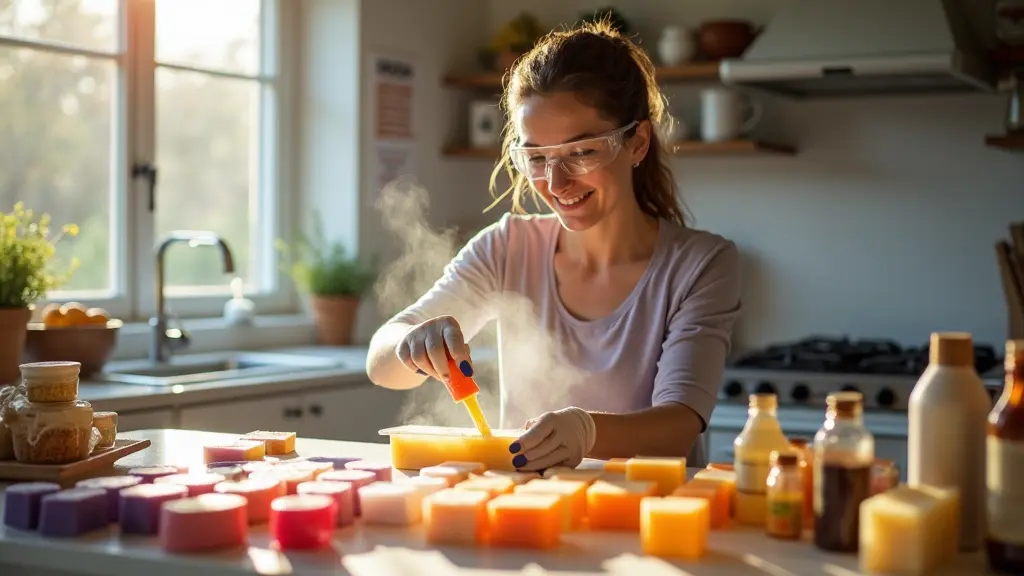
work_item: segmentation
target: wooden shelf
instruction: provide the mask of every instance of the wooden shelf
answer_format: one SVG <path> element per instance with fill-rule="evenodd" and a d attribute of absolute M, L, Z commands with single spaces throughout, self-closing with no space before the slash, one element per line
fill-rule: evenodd
<path fill-rule="evenodd" d="M 1024 134 L 1007 134 L 1005 135 L 993 135 L 986 137 L 986 143 L 988 146 L 1001 148 L 1016 151 L 1024 151 Z"/>
<path fill-rule="evenodd" d="M 674 156 L 720 155 L 770 154 L 791 156 L 796 154 L 796 150 L 793 146 L 756 140 L 737 140 L 715 143 L 696 141 L 677 142 L 672 146 Z M 443 149 L 443 156 L 457 158 L 472 158 L 497 159 L 500 154 L 500 150 L 496 148 L 476 148 L 461 146 L 451 146 Z"/>
<path fill-rule="evenodd" d="M 657 67 L 656 72 L 658 80 L 665 83 L 673 83 L 699 81 L 713 81 L 719 79 L 719 64 L 716 60 L 712 62 L 695 62 L 679 66 L 667 67 Z M 486 72 L 484 73 L 462 74 L 449 74 L 443 77 L 443 84 L 448 87 L 474 90 L 493 89 L 501 90 L 504 72 Z"/>

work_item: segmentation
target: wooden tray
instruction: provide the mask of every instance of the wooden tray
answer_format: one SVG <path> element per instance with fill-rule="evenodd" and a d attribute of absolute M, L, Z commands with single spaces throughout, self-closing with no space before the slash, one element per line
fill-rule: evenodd
<path fill-rule="evenodd" d="M 42 481 L 55 482 L 63 485 L 80 478 L 87 476 L 92 472 L 112 464 L 118 460 L 133 453 L 143 450 L 151 445 L 150 440 L 137 440 L 117 439 L 113 447 L 94 452 L 86 459 L 72 463 L 60 465 L 27 464 L 14 461 L 0 461 L 0 480 L 27 481 Z"/>

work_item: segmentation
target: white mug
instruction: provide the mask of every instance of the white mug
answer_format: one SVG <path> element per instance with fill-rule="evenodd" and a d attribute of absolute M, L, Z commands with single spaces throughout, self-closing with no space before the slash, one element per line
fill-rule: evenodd
<path fill-rule="evenodd" d="M 701 132 L 702 140 L 710 142 L 719 142 L 733 140 L 743 134 L 752 130 L 759 121 L 761 116 L 761 108 L 760 104 L 743 94 L 726 88 L 712 88 L 701 91 L 702 113 Z"/>
<path fill-rule="evenodd" d="M 499 144 L 503 127 L 501 112 L 497 102 L 485 100 L 471 102 L 470 107 L 470 145 L 477 148 L 493 147 Z"/>

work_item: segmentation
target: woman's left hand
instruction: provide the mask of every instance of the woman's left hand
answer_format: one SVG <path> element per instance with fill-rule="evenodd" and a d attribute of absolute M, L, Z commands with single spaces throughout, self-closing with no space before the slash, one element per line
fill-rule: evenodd
<path fill-rule="evenodd" d="M 560 410 L 546 413 L 526 423 L 527 431 L 509 447 L 514 455 L 513 464 L 517 469 L 525 471 L 538 471 L 557 466 L 576 467 L 591 450 L 596 440 L 596 430 L 594 421 L 590 414 L 580 408 L 571 407 Z"/>

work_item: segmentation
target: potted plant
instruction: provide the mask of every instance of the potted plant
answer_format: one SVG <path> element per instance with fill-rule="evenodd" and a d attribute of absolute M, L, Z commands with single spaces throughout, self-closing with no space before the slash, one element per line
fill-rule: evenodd
<path fill-rule="evenodd" d="M 52 290 L 64 284 L 70 277 L 78 263 L 74 259 L 64 271 L 55 270 L 56 243 L 64 236 L 75 236 L 78 232 L 78 226 L 68 224 L 58 233 L 51 236 L 49 214 L 42 214 L 37 218 L 33 211 L 25 208 L 23 202 L 17 202 L 10 213 L 0 213 L 0 385 L 15 382 L 20 374 L 19 367 L 25 344 L 28 323 L 31 317 L 33 305 L 44 297 Z"/>
<path fill-rule="evenodd" d="M 300 233 L 291 247 L 279 240 L 278 245 L 285 257 L 287 270 L 298 288 L 310 295 L 318 341 L 322 344 L 332 346 L 345 346 L 351 344 L 357 310 L 363 294 L 372 287 L 377 278 L 376 263 L 367 264 L 354 257 L 349 256 L 344 246 L 337 242 L 327 242 L 324 236 L 321 223 L 318 219 L 313 222 L 312 239 Z"/>
<path fill-rule="evenodd" d="M 490 52 L 494 57 L 495 64 L 499 70 L 508 70 L 516 60 L 531 49 L 546 32 L 537 19 L 529 13 L 523 13 L 501 27 L 493 38 L 490 47 Z"/>

